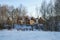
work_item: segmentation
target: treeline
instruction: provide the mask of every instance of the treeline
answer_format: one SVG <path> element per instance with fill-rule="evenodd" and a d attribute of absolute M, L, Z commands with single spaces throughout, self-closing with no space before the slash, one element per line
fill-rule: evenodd
<path fill-rule="evenodd" d="M 18 21 L 17 20 L 20 16 L 24 16 L 28 13 L 27 12 L 26 6 L 25 8 L 23 5 L 21 5 L 17 8 L 14 8 L 14 6 L 2 5 L 0 5 L 0 27 L 2 28 L 3 25 L 6 24 L 12 25 L 13 24 Z"/>
<path fill-rule="evenodd" d="M 25 7 L 22 5 L 21 4 L 18 8 L 14 8 L 13 6 L 4 5 L 1 5 L 0 8 L 0 29 L 6 29 L 6 26 L 8 30 L 9 29 L 14 28 L 14 24 L 18 24 L 23 25 L 21 24 L 25 25 L 23 24 L 28 25 L 29 25 L 33 27 L 34 24 L 43 23 L 44 21 L 44 20 L 40 18 L 38 19 L 39 18 L 30 17 L 27 15 L 25 14 L 27 14 L 27 10 L 26 7 Z M 38 20 L 37 22 L 35 21 Z"/>
<path fill-rule="evenodd" d="M 38 8 L 39 13 L 43 15 L 41 16 L 46 20 L 45 25 L 47 30 L 54 31 L 60 31 L 60 0 L 49 0 L 51 1 L 47 4 L 48 3 L 44 0 L 41 4 L 41 6 L 42 7 Z"/>
<path fill-rule="evenodd" d="M 37 23 L 37 26 L 36 27 L 38 27 L 38 28 L 42 26 L 38 24 L 43 24 L 44 25 L 44 30 L 47 30 L 47 31 L 60 31 L 60 5 L 59 4 L 60 4 L 60 1 L 58 0 L 55 1 L 54 2 L 52 0 L 50 0 L 50 2 L 47 4 L 45 0 L 41 3 L 41 6 L 39 8 L 37 6 L 36 11 L 37 11 L 37 16 L 38 16 L 38 18 L 34 18 L 34 17 L 32 17 L 31 18 L 29 16 L 26 16 L 26 15 L 28 11 L 27 10 L 25 6 L 21 5 L 19 7 L 15 8 L 13 6 L 8 6 L 8 5 L 0 5 L 0 24 L 1 26 L 0 26 L 1 28 L 4 28 L 2 27 L 4 24 L 13 25 L 14 26 L 14 24 L 36 24 Z M 42 19 L 41 18 L 39 18 L 40 14 L 42 14 Z M 38 22 L 36 22 L 38 20 Z M 42 20 L 44 20 L 42 21 Z M 38 26 L 40 26 L 38 27 Z M 38 19 L 39 18 L 39 19 Z M 40 19 L 40 20 L 39 19 Z M 33 26 L 32 27 L 33 27 Z"/>

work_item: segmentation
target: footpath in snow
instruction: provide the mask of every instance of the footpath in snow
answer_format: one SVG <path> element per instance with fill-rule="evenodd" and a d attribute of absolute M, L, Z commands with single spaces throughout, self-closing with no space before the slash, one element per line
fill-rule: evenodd
<path fill-rule="evenodd" d="M 0 40 L 60 40 L 60 32 L 51 32 L 39 31 L 23 31 L 11 30 L 3 30 L 1 31 L 0 32 Z"/>

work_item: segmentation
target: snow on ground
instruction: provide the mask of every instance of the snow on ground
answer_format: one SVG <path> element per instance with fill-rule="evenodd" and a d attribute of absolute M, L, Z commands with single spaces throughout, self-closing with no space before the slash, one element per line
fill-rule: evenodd
<path fill-rule="evenodd" d="M 60 32 L 53 32 L 45 31 L 47 32 L 43 31 L 23 31 L 11 30 L 3 30 L 1 31 L 0 32 L 0 40 L 60 40 Z"/>

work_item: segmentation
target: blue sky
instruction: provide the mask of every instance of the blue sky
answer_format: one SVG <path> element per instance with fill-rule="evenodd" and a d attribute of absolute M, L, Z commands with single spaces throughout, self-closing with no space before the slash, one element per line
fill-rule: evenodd
<path fill-rule="evenodd" d="M 43 0 L 0 0 L 0 3 L 1 5 L 6 4 L 10 6 L 12 6 L 16 7 L 20 6 L 20 4 L 24 5 L 27 9 L 28 11 L 28 15 L 32 16 L 37 17 L 37 15 L 35 11 L 36 6 L 37 7 L 41 7 L 40 6 Z M 45 0 L 48 2 L 49 2 L 49 0 Z M 41 15 L 40 14 L 40 16 L 41 16 Z"/>

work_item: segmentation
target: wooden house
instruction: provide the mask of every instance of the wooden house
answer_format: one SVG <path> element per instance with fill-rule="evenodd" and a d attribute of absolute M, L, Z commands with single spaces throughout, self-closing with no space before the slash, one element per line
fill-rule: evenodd
<path fill-rule="evenodd" d="M 39 25 L 40 24 L 44 24 L 45 22 L 45 18 L 44 20 L 41 16 L 38 20 Z"/>
<path fill-rule="evenodd" d="M 36 23 L 36 19 L 33 17 L 31 17 L 30 21 L 30 25 L 34 25 Z"/>

